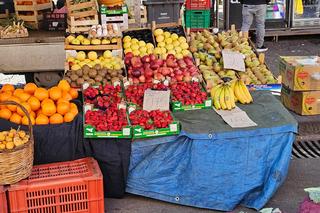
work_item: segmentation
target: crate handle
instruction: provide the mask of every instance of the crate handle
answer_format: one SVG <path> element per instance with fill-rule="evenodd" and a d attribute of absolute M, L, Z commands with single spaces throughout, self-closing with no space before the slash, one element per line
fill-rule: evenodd
<path fill-rule="evenodd" d="M 202 14 L 204 12 L 200 11 L 197 11 L 193 13 L 197 14 Z"/>

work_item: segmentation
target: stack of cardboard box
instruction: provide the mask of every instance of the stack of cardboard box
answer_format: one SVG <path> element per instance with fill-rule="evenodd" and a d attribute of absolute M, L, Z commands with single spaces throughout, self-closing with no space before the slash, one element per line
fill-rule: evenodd
<path fill-rule="evenodd" d="M 289 56 L 287 57 L 281 57 L 280 62 L 280 70 L 282 77 L 282 84 L 281 98 L 284 105 L 289 109 L 299 114 L 304 115 L 313 115 L 320 114 L 320 57 L 316 56 Z"/>

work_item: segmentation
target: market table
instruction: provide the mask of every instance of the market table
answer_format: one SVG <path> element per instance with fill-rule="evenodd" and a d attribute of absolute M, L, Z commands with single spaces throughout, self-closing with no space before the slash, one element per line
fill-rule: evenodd
<path fill-rule="evenodd" d="M 173 113 L 177 119 L 181 121 L 182 131 L 180 135 L 176 136 L 134 141 L 132 145 L 129 172 L 126 191 L 130 193 L 179 204 L 211 209 L 230 211 L 240 204 L 250 208 L 261 209 L 284 181 L 286 177 L 291 156 L 292 145 L 297 131 L 297 122 L 275 97 L 268 92 L 253 92 L 254 103 L 250 105 L 239 105 L 258 126 L 249 128 L 233 129 L 224 122 L 218 114 L 211 109 Z"/>

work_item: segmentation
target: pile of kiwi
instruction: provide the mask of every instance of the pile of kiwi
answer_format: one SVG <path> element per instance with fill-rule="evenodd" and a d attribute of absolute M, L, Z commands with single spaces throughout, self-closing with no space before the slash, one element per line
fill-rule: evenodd
<path fill-rule="evenodd" d="M 113 84 L 115 82 L 120 81 L 124 78 L 123 74 L 124 74 L 122 69 L 116 70 L 115 70 L 104 68 L 99 64 L 97 64 L 92 68 L 91 69 L 88 65 L 84 65 L 81 69 L 74 71 L 68 71 L 65 76 L 64 78 L 70 83 L 72 87 L 81 87 L 84 82 L 88 83 L 91 85 L 103 85 L 108 83 L 112 83 Z"/>

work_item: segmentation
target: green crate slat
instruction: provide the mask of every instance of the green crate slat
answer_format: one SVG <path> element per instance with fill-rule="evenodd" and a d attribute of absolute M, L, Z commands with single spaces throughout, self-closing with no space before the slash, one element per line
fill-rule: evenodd
<path fill-rule="evenodd" d="M 187 28 L 209 28 L 210 26 L 210 10 L 185 10 L 185 24 Z"/>

